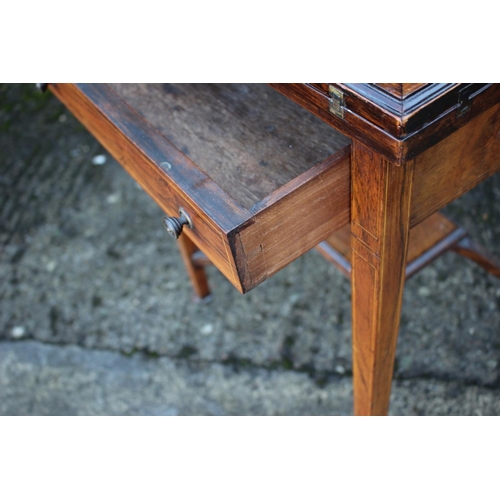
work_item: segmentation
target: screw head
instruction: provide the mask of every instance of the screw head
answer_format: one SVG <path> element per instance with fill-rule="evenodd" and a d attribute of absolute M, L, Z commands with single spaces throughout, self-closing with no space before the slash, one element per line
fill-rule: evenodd
<path fill-rule="evenodd" d="M 193 228 L 192 223 L 190 218 L 186 212 L 181 208 L 179 211 L 181 217 L 177 218 L 168 216 L 163 219 L 163 223 L 165 228 L 170 235 L 176 239 L 178 239 L 182 232 L 184 224 L 189 226 L 187 227 Z"/>
<path fill-rule="evenodd" d="M 176 218 L 172 217 L 166 217 L 163 219 L 163 223 L 166 230 L 170 235 L 176 239 L 178 239 L 182 231 L 183 226 L 180 221 Z"/>

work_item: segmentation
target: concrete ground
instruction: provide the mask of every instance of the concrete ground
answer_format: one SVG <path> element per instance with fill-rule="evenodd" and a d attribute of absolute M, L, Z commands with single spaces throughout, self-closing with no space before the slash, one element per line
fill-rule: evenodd
<path fill-rule="evenodd" d="M 350 415 L 352 410 L 350 282 L 312 250 L 247 295 L 241 296 L 214 267 L 208 270 L 214 298 L 210 304 L 191 303 L 191 289 L 174 241 L 164 233 L 161 210 L 49 92 L 40 96 L 31 85 L 0 85 L 0 415 Z M 405 293 L 390 412 L 395 415 L 500 415 L 500 282 L 473 263 L 449 252 L 409 281 Z M 500 256 L 500 174 L 494 176 L 446 208 L 446 213 L 466 227 L 478 241 Z"/>

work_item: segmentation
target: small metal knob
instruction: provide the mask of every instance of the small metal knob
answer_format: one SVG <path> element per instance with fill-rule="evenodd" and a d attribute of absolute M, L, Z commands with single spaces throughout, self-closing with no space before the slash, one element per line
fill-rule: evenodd
<path fill-rule="evenodd" d="M 164 217 L 163 222 L 165 228 L 170 235 L 176 239 L 178 239 L 182 232 L 184 224 L 191 228 L 193 227 L 192 222 L 190 218 L 182 207 L 179 211 L 180 216 L 179 218 L 171 217 Z"/>

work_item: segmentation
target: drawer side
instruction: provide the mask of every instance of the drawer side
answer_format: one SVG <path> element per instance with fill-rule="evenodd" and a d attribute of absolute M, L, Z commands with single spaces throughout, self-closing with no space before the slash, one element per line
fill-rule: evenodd
<path fill-rule="evenodd" d="M 436 145 L 424 152 L 416 158 L 412 198 L 411 219 L 412 227 L 474 187 L 500 169 L 500 103 L 472 120 L 462 128 Z"/>
<path fill-rule="evenodd" d="M 237 227 L 251 217 L 250 213 L 232 202 L 228 195 L 153 128 L 152 128 L 103 86 L 94 86 L 87 92 L 82 91 L 78 86 L 69 84 L 56 84 L 51 86 L 53 92 L 168 215 L 177 217 L 179 208 L 184 208 L 193 222 L 193 230 L 186 229 L 188 235 L 237 289 L 242 291 L 232 254 L 228 241 L 227 234 L 232 228 Z M 169 166 L 159 167 L 163 164 Z"/>

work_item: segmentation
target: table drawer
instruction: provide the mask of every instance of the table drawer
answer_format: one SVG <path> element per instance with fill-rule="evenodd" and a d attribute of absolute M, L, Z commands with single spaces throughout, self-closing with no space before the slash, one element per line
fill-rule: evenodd
<path fill-rule="evenodd" d="M 350 141 L 297 105 L 264 84 L 241 85 L 70 84 L 51 84 L 51 90 L 135 179 L 169 216 L 178 217 L 181 207 L 192 221 L 192 228 L 184 227 L 184 231 L 234 285 L 245 293 L 329 236 L 350 220 Z"/>

